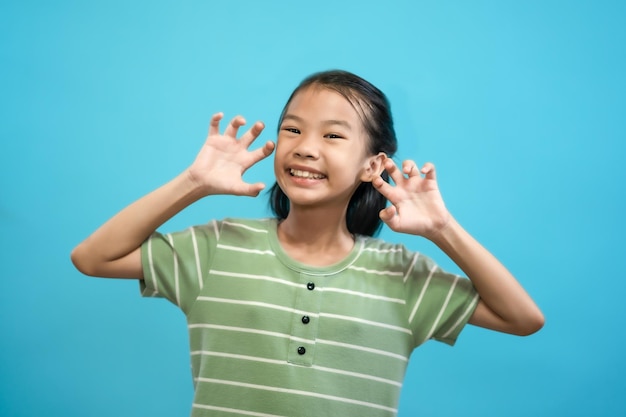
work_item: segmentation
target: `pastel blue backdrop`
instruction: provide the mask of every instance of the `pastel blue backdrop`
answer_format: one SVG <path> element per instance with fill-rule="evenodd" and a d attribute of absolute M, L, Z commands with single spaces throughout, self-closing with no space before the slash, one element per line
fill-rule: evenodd
<path fill-rule="evenodd" d="M 436 162 L 446 204 L 462 224 L 509 266 L 544 311 L 548 322 L 540 333 L 524 339 L 468 327 L 454 348 L 432 342 L 414 352 L 401 399 L 399 416 L 612 416 L 626 415 L 624 338 L 626 257 L 623 250 L 625 199 L 626 1 L 314 1 L 5 1 L 0 2 L 0 213 L 2 268 L 0 283 L 0 416 L 51 416 L 183 416 L 189 413 L 192 393 L 184 316 L 166 301 L 140 298 L 136 282 L 83 277 L 69 262 L 70 250 L 116 211 L 176 175 L 190 163 L 204 140 L 210 115 L 218 111 L 268 123 L 263 139 L 273 139 L 278 115 L 291 90 L 306 75 L 322 69 L 341 68 L 358 73 L 386 91 L 392 103 L 400 142 L 399 159 Z M 227 216 L 267 216 L 266 197 L 253 198 L 219 197 L 199 202 L 162 227 L 169 231 Z M 422 239 L 383 231 L 382 237 L 426 252 L 448 269 L 458 270 L 434 247 Z M 251 169 L 246 178 L 272 183 L 271 160 Z"/>

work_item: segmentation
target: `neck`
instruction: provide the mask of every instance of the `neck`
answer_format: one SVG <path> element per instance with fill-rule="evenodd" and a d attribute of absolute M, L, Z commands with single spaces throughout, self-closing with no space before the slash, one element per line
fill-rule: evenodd
<path fill-rule="evenodd" d="M 314 208 L 300 209 L 292 207 L 287 218 L 280 223 L 278 229 L 278 238 L 285 251 L 292 257 L 305 263 L 321 265 L 327 265 L 337 262 L 347 256 L 354 246 L 354 238 L 347 228 L 345 217 L 345 210 L 336 213 L 331 213 L 327 210 L 318 210 Z"/>

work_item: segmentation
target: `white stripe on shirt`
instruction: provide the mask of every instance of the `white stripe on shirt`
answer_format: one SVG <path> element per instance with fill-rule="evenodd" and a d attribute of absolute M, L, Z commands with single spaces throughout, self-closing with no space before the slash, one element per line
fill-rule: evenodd
<path fill-rule="evenodd" d="M 301 287 L 305 284 L 299 283 L 294 283 L 294 282 L 270 276 L 262 275 L 251 274 L 232 272 L 216 270 L 211 269 L 209 272 L 212 275 L 217 275 L 229 277 L 250 279 L 273 282 L 294 287 Z M 322 288 L 316 287 L 317 288 L 321 289 Z"/>
<path fill-rule="evenodd" d="M 328 292 L 333 292 L 346 294 L 360 297 L 391 302 L 401 304 L 406 304 L 406 301 L 404 299 L 394 298 L 383 296 L 365 293 L 339 288 L 327 287 L 323 287 L 325 288 L 321 288 L 321 291 Z"/>
<path fill-rule="evenodd" d="M 274 252 L 270 250 L 261 250 L 251 249 L 239 247 L 220 244 L 217 244 L 217 247 L 223 249 L 227 250 L 247 253 L 251 253 L 264 255 L 268 255 L 275 256 Z"/>
<path fill-rule="evenodd" d="M 459 276 L 456 276 L 455 279 L 450 287 L 445 300 L 439 311 L 439 312 L 427 336 L 424 341 L 428 340 L 431 338 L 435 331 L 443 314 L 445 311 L 449 303 L 449 301 L 460 278 Z"/>
<path fill-rule="evenodd" d="M 313 340 L 297 338 L 291 335 L 277 332 L 256 329 L 254 328 L 244 328 L 240 327 L 201 323 L 188 325 L 188 329 L 201 329 L 206 328 L 227 331 L 256 334 L 273 337 L 277 337 L 286 339 L 302 341 L 304 343 L 308 343 L 312 344 L 316 343 L 339 347 L 347 349 L 362 351 L 377 355 L 385 356 L 398 359 L 404 362 L 408 362 L 408 357 L 395 353 L 363 346 L 328 340 L 322 339 L 317 339 Z"/>
<path fill-rule="evenodd" d="M 256 362 L 265 363 L 283 366 L 296 366 L 284 360 L 278 360 L 254 356 L 235 354 L 223 352 L 209 351 L 201 350 L 203 351 L 192 351 L 190 355 L 201 355 L 218 357 Z M 334 373 L 357 378 L 366 379 L 382 383 L 399 387 L 402 387 L 402 382 L 395 381 L 388 379 L 361 373 L 348 371 L 335 368 L 324 367 L 316 365 L 310 367 L 324 372 Z"/>
<path fill-rule="evenodd" d="M 415 265 L 417 260 L 420 255 L 419 253 L 415 253 L 409 266 L 403 278 L 403 282 L 406 283 L 407 280 Z"/>
<path fill-rule="evenodd" d="M 329 400 L 342 402 L 377 409 L 384 410 L 392 413 L 396 413 L 397 409 L 374 403 L 336 396 L 308 391 L 299 390 L 255 384 L 245 383 L 234 381 L 219 379 L 198 377 L 196 380 L 198 382 L 219 384 L 224 385 L 228 385 L 245 388 L 260 390 L 275 392 L 286 394 L 298 395 L 308 397 L 320 398 Z"/>
<path fill-rule="evenodd" d="M 197 408 L 209 410 L 219 411 L 228 413 L 237 414 L 255 417 L 287 417 L 285 416 L 248 411 L 248 410 L 235 409 L 231 408 L 222 407 L 193 403 L 193 408 Z"/>
<path fill-rule="evenodd" d="M 356 322 L 384 328 L 403 332 L 412 335 L 412 330 L 405 328 L 399 326 L 391 325 L 384 323 L 367 320 L 355 317 L 334 314 L 328 313 L 320 313 L 319 316 L 322 317 L 338 319 L 343 320 Z"/>
<path fill-rule="evenodd" d="M 369 269 L 361 267 L 353 266 L 349 266 L 348 269 L 371 274 L 390 276 L 402 276 L 403 274 L 402 272 L 394 271 L 382 271 Z"/>
<path fill-rule="evenodd" d="M 434 273 L 437 269 L 437 268 L 436 264 L 431 270 L 427 278 L 418 298 L 412 311 L 409 318 L 409 323 L 413 323 L 412 322 L 417 311 L 425 294 Z"/>
<path fill-rule="evenodd" d="M 263 229 L 258 229 L 248 226 L 244 224 L 240 223 L 229 222 L 224 220 L 222 223 L 223 224 L 235 227 L 238 227 L 255 232 L 262 233 L 268 233 L 268 231 Z"/>
<path fill-rule="evenodd" d="M 152 244 L 153 240 L 149 238 L 148 243 L 148 259 L 150 271 L 151 279 L 152 277 L 153 291 L 152 296 L 154 296 L 158 294 L 158 284 L 156 280 L 156 274 L 154 266 L 153 257 Z"/>
<path fill-rule="evenodd" d="M 204 289 L 203 288 L 203 278 L 201 270 L 201 266 L 200 262 L 199 251 L 196 237 L 195 232 L 195 228 L 191 227 L 190 229 L 191 233 L 195 259 L 197 274 L 198 282 L 200 290 Z"/>
<path fill-rule="evenodd" d="M 479 294 L 475 294 L 475 295 L 471 301 L 468 305 L 466 309 L 463 313 L 454 324 L 446 333 L 442 335 L 442 338 L 446 338 L 455 331 L 458 326 L 463 322 L 465 321 L 467 316 L 472 309 L 473 309 L 479 298 Z"/>
<path fill-rule="evenodd" d="M 179 276 L 179 271 L 178 256 L 175 250 L 172 250 L 172 254 L 174 262 L 174 277 L 175 289 L 176 305 L 180 306 L 180 299 Z M 168 240 L 173 248 L 174 248 L 173 236 L 170 234 L 166 234 Z"/>

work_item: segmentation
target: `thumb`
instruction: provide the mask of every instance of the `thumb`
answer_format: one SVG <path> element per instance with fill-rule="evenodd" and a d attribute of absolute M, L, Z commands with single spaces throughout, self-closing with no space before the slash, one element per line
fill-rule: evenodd
<path fill-rule="evenodd" d="M 395 205 L 390 205 L 390 206 L 380 211 L 379 216 L 384 223 L 393 231 L 399 231 L 400 225 L 400 218 L 397 209 Z"/>
<path fill-rule="evenodd" d="M 253 197 L 254 197 L 258 196 L 261 191 L 265 188 L 265 184 L 260 182 L 258 183 L 252 184 L 244 183 L 243 187 L 242 188 L 242 195 Z"/>
<path fill-rule="evenodd" d="M 397 210 L 395 206 L 394 205 L 390 205 L 384 209 L 379 212 L 379 216 L 381 220 L 387 224 L 394 218 L 397 212 Z"/>

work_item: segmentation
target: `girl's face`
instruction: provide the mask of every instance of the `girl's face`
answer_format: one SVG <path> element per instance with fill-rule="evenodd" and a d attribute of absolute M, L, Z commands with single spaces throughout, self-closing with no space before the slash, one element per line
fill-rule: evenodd
<path fill-rule="evenodd" d="M 372 176 L 379 171 L 384 157 L 380 155 L 370 155 L 367 150 L 368 139 L 359 116 L 351 104 L 341 94 L 329 89 L 313 85 L 302 90 L 294 96 L 286 111 L 279 129 L 274 165 L 277 182 L 290 201 L 291 209 L 302 207 L 335 207 L 342 210 L 346 208 L 351 196 L 360 183 L 364 181 L 371 181 Z"/>

